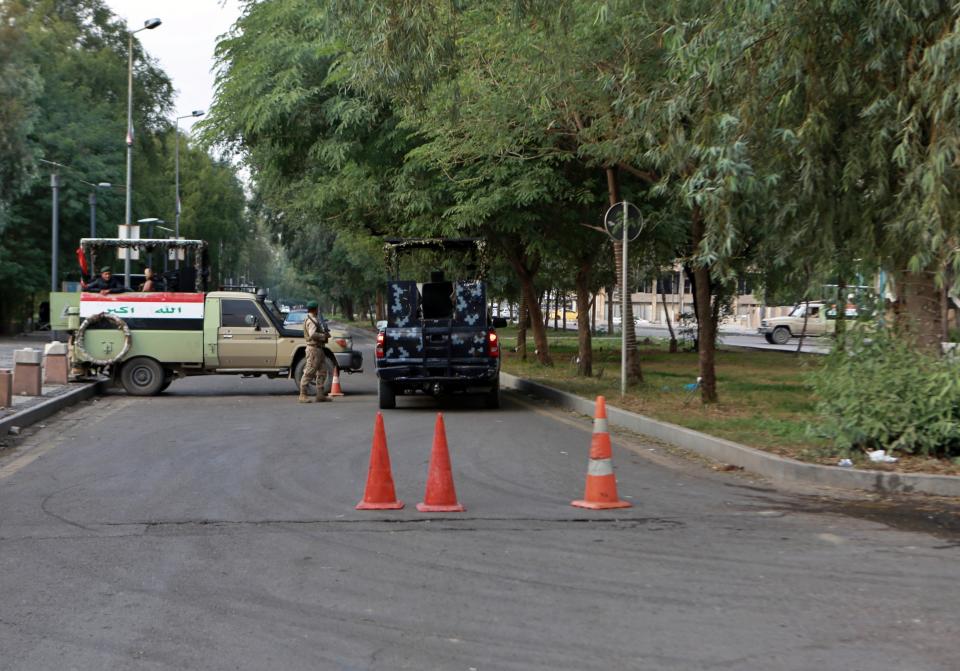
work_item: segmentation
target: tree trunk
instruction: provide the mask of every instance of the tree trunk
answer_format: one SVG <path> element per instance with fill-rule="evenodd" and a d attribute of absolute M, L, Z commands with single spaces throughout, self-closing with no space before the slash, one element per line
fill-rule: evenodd
<path fill-rule="evenodd" d="M 376 321 L 386 320 L 384 293 L 382 288 L 378 288 L 376 292 Z"/>
<path fill-rule="evenodd" d="M 916 273 L 906 271 L 901 274 L 900 284 L 902 288 L 903 304 L 897 312 L 898 322 L 897 326 L 898 332 L 910 338 L 919 349 L 930 354 L 940 355 L 942 330 L 941 291 L 936 287 L 935 274 L 931 271 L 923 271 Z"/>
<path fill-rule="evenodd" d="M 944 342 L 948 342 L 950 338 L 949 317 L 949 291 L 946 280 L 944 286 L 940 292 L 941 304 L 941 340 Z"/>
<path fill-rule="evenodd" d="M 671 321 L 669 314 L 669 310 L 667 307 L 667 301 L 663 283 L 660 283 L 660 291 L 662 304 L 664 307 L 664 315 L 670 336 L 669 353 L 676 353 L 678 350 L 678 345 L 677 340 Z"/>
<path fill-rule="evenodd" d="M 534 284 L 535 271 L 528 266 L 528 260 L 524 251 L 516 246 L 511 246 L 506 249 L 508 258 L 518 277 L 528 313 L 538 360 L 542 365 L 551 366 L 553 362 L 550 355 L 545 323 Z"/>
<path fill-rule="evenodd" d="M 801 352 L 803 342 L 807 332 L 809 313 L 809 298 L 807 298 L 805 302 L 805 306 L 804 317 L 802 328 L 797 346 L 796 353 L 798 356 Z"/>
<path fill-rule="evenodd" d="M 838 349 L 843 349 L 843 337 L 846 332 L 846 308 L 847 304 L 846 291 L 847 285 L 845 276 L 840 276 L 838 280 L 836 307 L 835 334 Z"/>
<path fill-rule="evenodd" d="M 554 289 L 553 294 L 553 310 L 552 314 L 553 320 L 553 328 L 555 332 L 559 330 L 558 318 L 558 314 L 560 299 L 560 289 Z"/>
<path fill-rule="evenodd" d="M 538 362 L 545 366 L 552 366 L 553 362 L 550 355 L 545 322 L 538 303 L 532 276 L 524 275 L 520 279 L 522 289 L 526 296 L 527 308 L 530 315 L 530 320 Z"/>
<path fill-rule="evenodd" d="M 591 318 L 590 316 L 591 330 L 592 334 L 596 334 L 597 330 L 596 315 L 597 309 L 596 300 L 598 294 L 594 293 L 591 300 Z"/>
<path fill-rule="evenodd" d="M 691 297 L 693 305 L 693 313 L 695 318 L 699 320 L 699 313 L 697 307 L 697 295 L 696 286 L 697 282 L 694 270 L 692 266 L 685 264 L 684 269 L 688 279 L 688 283 L 691 287 Z M 699 351 L 699 331 L 694 338 L 693 347 L 694 351 Z"/>
<path fill-rule="evenodd" d="M 613 299 L 614 291 L 613 287 L 607 287 L 606 290 L 607 326 L 607 336 L 613 336 Z"/>
<path fill-rule="evenodd" d="M 592 377 L 592 338 L 590 321 L 587 316 L 590 310 L 590 283 L 592 266 L 590 262 L 581 264 L 575 278 L 576 285 L 578 348 L 578 364 L 577 371 L 579 376 Z"/>
<path fill-rule="evenodd" d="M 527 357 L 526 346 L 526 333 L 529 319 L 528 312 L 526 308 L 526 300 L 525 295 L 522 292 L 518 308 L 517 352 L 520 355 L 521 361 L 526 361 Z"/>
<path fill-rule="evenodd" d="M 353 301 L 351 297 L 342 297 L 340 300 L 340 306 L 346 320 L 353 322 L 355 317 Z"/>
<path fill-rule="evenodd" d="M 700 378 L 701 399 L 703 403 L 715 403 L 718 399 L 716 387 L 715 352 L 716 326 L 711 301 L 711 280 L 709 267 L 699 263 L 694 266 L 695 298 L 695 306 L 698 329 L 698 359 Z M 699 207 L 695 207 L 692 214 L 693 250 L 697 250 L 704 237 L 704 225 Z"/>

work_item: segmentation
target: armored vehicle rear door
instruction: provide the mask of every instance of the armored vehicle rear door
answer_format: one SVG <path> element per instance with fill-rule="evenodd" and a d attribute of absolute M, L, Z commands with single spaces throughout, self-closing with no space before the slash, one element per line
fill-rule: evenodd
<path fill-rule="evenodd" d="M 485 284 L 481 281 L 459 281 L 454 284 L 453 304 L 453 316 L 451 334 L 451 345 L 452 357 L 456 359 L 468 359 L 487 356 L 487 314 Z"/>
<path fill-rule="evenodd" d="M 386 307 L 387 311 L 387 327 L 384 333 L 384 345 L 385 357 L 392 360 L 401 359 L 401 360 L 423 358 L 423 349 L 421 324 L 419 316 L 420 306 L 420 295 L 415 281 L 392 281 L 387 283 Z"/>

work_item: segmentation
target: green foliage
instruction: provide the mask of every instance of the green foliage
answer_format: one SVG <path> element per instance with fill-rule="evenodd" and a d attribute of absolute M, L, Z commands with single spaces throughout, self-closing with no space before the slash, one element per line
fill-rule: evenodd
<path fill-rule="evenodd" d="M 126 25 L 100 0 L 3 0 L 0 4 L 0 283 L 6 288 L 0 297 L 0 332 L 30 317 L 49 286 L 51 208 L 50 167 L 39 158 L 68 166 L 54 169 L 60 174 L 60 279 L 78 279 L 79 275 L 72 253 L 81 237 L 88 235 L 90 183 L 111 182 L 115 188 L 97 192 L 98 235 L 113 236 L 124 219 L 124 196 L 128 34 Z M 134 128 L 133 218 L 159 217 L 172 224 L 175 216 L 173 134 L 170 121 L 173 90 L 170 80 L 134 38 Z M 212 241 L 215 265 L 218 261 L 221 240 L 227 255 L 237 256 L 246 239 L 243 222 L 245 198 L 233 167 L 193 148 L 184 137 L 182 141 L 183 224 L 186 233 Z"/>
<path fill-rule="evenodd" d="M 821 420 L 809 428 L 815 435 L 828 438 L 837 454 L 847 456 L 851 451 L 880 449 L 933 456 L 960 456 L 960 356 L 938 358 L 917 351 L 909 342 L 886 331 L 869 333 L 859 328 L 847 333 L 843 348 L 834 348 L 825 365 L 810 376 L 818 401 L 817 410 Z"/>

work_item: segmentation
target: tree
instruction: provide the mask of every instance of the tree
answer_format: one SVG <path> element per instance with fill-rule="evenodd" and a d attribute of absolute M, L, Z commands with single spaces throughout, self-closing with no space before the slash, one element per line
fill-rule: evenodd
<path fill-rule="evenodd" d="M 17 185 L 12 193 L 5 185 L 7 205 L 0 208 L 0 281 L 9 288 L 0 299 L 0 330 L 7 330 L 15 318 L 22 322 L 33 313 L 33 295 L 45 292 L 49 284 L 51 202 L 48 165 L 41 169 L 32 159 L 42 158 L 70 166 L 61 171 L 61 250 L 71 250 L 88 229 L 88 187 L 80 181 L 124 183 L 124 135 L 126 122 L 127 27 L 115 17 L 101 0 L 8 0 L 0 5 L 1 55 L 4 71 L 13 77 L 0 79 L 0 87 L 15 86 L 11 96 L 1 96 L 0 108 L 14 125 L 10 127 L 16 142 L 0 144 L 0 166 L 14 166 L 20 177 L 4 184 Z M 138 130 L 137 143 L 138 158 L 150 154 L 151 132 L 161 127 L 173 93 L 169 79 L 141 50 L 135 40 L 136 60 L 134 114 Z M 123 203 L 107 197 L 102 199 L 101 221 L 119 221 Z M 57 276 L 62 276 L 70 255 L 65 253 Z M 137 177 L 143 177 L 143 163 L 136 163 Z"/>
<path fill-rule="evenodd" d="M 217 45 L 218 72 L 216 101 L 200 126 L 206 146 L 220 145 L 240 152 L 256 181 L 257 200 L 265 223 L 303 275 L 350 318 L 356 304 L 370 305 L 383 270 L 382 255 L 374 238 L 403 228 L 397 218 L 399 205 L 390 198 L 410 142 L 389 107 L 344 90 L 330 78 L 341 48 L 326 32 L 326 9 L 306 0 L 287 0 L 250 4 L 226 38 Z"/>

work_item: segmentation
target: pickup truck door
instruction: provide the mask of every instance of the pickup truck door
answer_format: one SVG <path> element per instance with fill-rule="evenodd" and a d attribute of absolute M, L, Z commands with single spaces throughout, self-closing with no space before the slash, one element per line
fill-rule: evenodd
<path fill-rule="evenodd" d="M 255 369 L 276 368 L 277 346 L 278 335 L 269 320 L 253 298 L 241 299 L 223 298 L 220 302 L 220 325 L 217 335 L 219 362 L 219 369 Z"/>
<path fill-rule="evenodd" d="M 807 335 L 821 336 L 827 334 L 827 323 L 824 306 L 809 306 L 809 314 L 807 320 Z"/>

